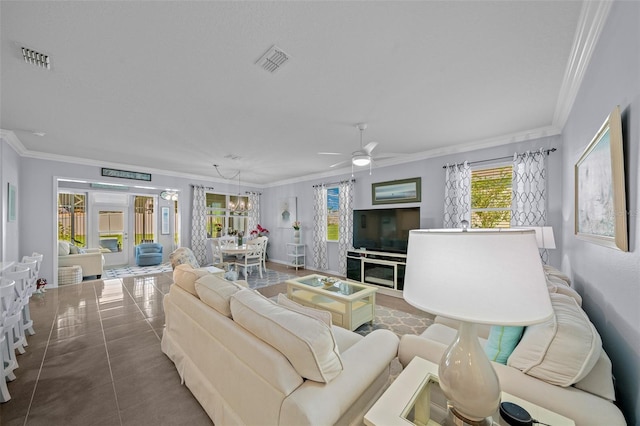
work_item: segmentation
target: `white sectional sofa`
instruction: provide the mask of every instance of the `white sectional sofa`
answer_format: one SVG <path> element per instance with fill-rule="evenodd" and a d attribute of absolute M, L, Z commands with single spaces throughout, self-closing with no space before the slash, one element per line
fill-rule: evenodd
<path fill-rule="evenodd" d="M 58 246 L 58 267 L 65 267 L 77 265 L 82 268 L 82 277 L 95 276 L 100 279 L 103 273 L 104 263 L 104 257 L 101 249 L 97 248 L 79 249 L 65 241 L 59 241 Z"/>
<path fill-rule="evenodd" d="M 546 266 L 548 288 L 556 316 L 543 324 L 526 327 L 521 339 L 507 358 L 506 364 L 492 362 L 503 391 L 574 420 L 577 426 L 622 426 L 627 425 L 622 413 L 614 403 L 615 396 L 610 359 L 602 348 L 600 337 L 581 307 L 581 296 L 571 288 L 569 279 L 557 270 Z M 434 324 L 427 328 L 422 335 L 403 335 L 400 341 L 398 358 L 404 367 L 416 356 L 439 364 L 442 355 L 457 334 L 457 322 L 437 316 Z M 492 327 L 480 325 L 478 331 L 482 346 L 486 345 Z"/>
<path fill-rule="evenodd" d="M 309 308 L 271 301 L 254 291 L 183 263 L 174 269 L 174 282 L 164 300 L 166 324 L 162 340 L 162 350 L 175 364 L 182 379 L 216 425 L 334 425 L 361 424 L 364 414 L 386 388 L 389 380 L 390 364 L 397 354 L 398 337 L 388 330 L 377 330 L 364 337 L 350 331 L 330 325 L 330 313 Z"/>

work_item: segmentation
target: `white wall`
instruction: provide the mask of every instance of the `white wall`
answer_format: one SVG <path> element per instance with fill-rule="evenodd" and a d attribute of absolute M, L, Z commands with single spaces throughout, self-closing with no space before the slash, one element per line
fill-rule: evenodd
<path fill-rule="evenodd" d="M 152 182 L 140 182 L 122 179 L 100 177 L 101 168 L 97 166 L 79 165 L 63 162 L 43 160 L 17 156 L 11 147 L 8 147 L 15 157 L 14 164 L 20 163 L 20 183 L 22 188 L 20 200 L 20 225 L 19 234 L 20 246 L 7 253 L 7 260 L 14 260 L 17 256 L 37 251 L 44 254 L 41 273 L 50 283 L 54 283 L 54 265 L 53 256 L 57 256 L 57 237 L 55 180 L 60 177 L 80 179 L 91 181 L 111 182 L 129 185 L 139 184 L 180 190 L 179 206 L 181 213 L 181 246 L 190 246 L 191 236 L 191 220 L 190 216 L 192 201 L 191 184 L 209 186 L 222 193 L 238 193 L 237 182 L 214 182 L 168 176 L 152 173 Z M 240 190 L 255 190 L 247 187 Z M 160 206 L 168 205 L 161 202 Z"/>
<path fill-rule="evenodd" d="M 638 250 L 640 219 L 638 202 L 640 191 L 638 171 L 640 160 L 639 140 L 640 132 L 640 2 L 615 1 L 613 5 L 563 133 L 565 149 L 562 156 L 563 168 L 563 202 L 562 209 L 563 231 L 563 269 L 571 274 L 575 286 L 583 297 L 585 309 L 601 335 L 605 349 L 613 361 L 614 374 L 617 379 L 618 397 L 629 425 L 640 425 L 640 254 Z M 629 235 L 629 253 L 623 252 L 601 246 L 574 237 L 574 187 L 573 166 L 615 105 L 620 105 L 623 117 L 623 137 L 624 141 Z"/>
<path fill-rule="evenodd" d="M 419 206 L 421 210 L 421 228 L 439 228 L 443 226 L 445 172 L 442 166 L 447 163 L 455 163 L 467 160 L 471 162 L 502 157 L 510 157 L 516 152 L 554 147 L 559 150 L 548 157 L 548 224 L 554 227 L 558 247 L 562 239 L 561 224 L 561 177 L 562 139 L 558 136 L 530 141 L 423 160 L 388 167 L 374 168 L 370 176 L 368 170 L 355 172 L 354 197 L 354 209 L 374 208 L 371 201 L 371 183 L 408 178 L 422 177 L 422 194 L 420 203 L 391 204 L 377 207 L 408 207 Z M 324 182 L 333 182 L 351 178 L 351 173 L 324 179 L 313 179 L 266 189 L 263 194 L 262 211 L 263 225 L 271 231 L 269 253 L 270 259 L 281 262 L 286 262 L 285 242 L 292 242 L 292 229 L 276 229 L 278 200 L 287 197 L 296 196 L 298 201 L 298 220 L 302 221 L 302 239 L 307 247 L 307 266 L 315 268 L 312 253 L 313 198 L 312 186 Z M 337 243 L 328 243 L 329 271 L 338 272 L 338 254 Z M 560 267 L 561 250 L 551 250 L 549 264 Z M 482 163 L 488 166 L 492 163 Z"/>
<path fill-rule="evenodd" d="M 0 193 L 0 197 L 2 200 L 2 222 L 0 234 L 2 238 L 2 246 L 0 249 L 0 257 L 3 262 L 16 261 L 21 260 L 19 227 L 21 222 L 20 217 L 20 199 L 24 196 L 23 192 L 26 188 L 22 186 L 19 176 L 19 171 L 20 157 L 8 143 L 5 139 L 0 139 L 0 178 L 1 182 Z M 8 216 L 8 205 L 7 196 L 9 183 L 16 187 L 17 206 L 16 207 L 16 220 L 11 222 L 7 222 Z"/>

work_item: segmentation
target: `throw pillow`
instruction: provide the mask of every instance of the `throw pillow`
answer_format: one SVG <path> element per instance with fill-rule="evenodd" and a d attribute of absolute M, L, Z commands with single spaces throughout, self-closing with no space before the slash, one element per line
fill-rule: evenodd
<path fill-rule="evenodd" d="M 78 254 L 86 254 L 87 252 L 88 251 L 84 248 L 78 248 Z"/>
<path fill-rule="evenodd" d="M 196 269 L 192 268 L 189 264 L 181 264 L 176 267 L 173 272 L 173 279 L 176 284 L 185 290 L 198 297 L 198 294 L 195 287 L 195 282 L 200 278 L 208 274 L 208 271 L 201 269 Z"/>
<path fill-rule="evenodd" d="M 490 331 L 489 336 L 484 348 L 486 354 L 489 360 L 506 365 L 509 357 L 520 340 L 520 339 L 525 328 L 521 326 L 492 326 Z"/>
<path fill-rule="evenodd" d="M 221 314 L 231 318 L 230 300 L 231 296 L 241 289 L 241 287 L 212 274 L 208 274 L 196 280 L 195 285 L 195 289 L 200 299 L 205 303 L 213 308 Z"/>
<path fill-rule="evenodd" d="M 175 270 L 178 265 L 189 264 L 193 268 L 199 268 L 200 266 L 191 249 L 184 247 L 180 247 L 170 254 L 170 261 L 173 269 Z"/>
<path fill-rule="evenodd" d="M 79 254 L 79 252 L 78 247 L 72 244 L 70 244 L 69 247 L 69 254 Z"/>
<path fill-rule="evenodd" d="M 580 307 L 574 298 L 563 294 L 551 293 L 550 298 L 555 315 L 549 320 L 542 323 L 528 326 L 524 332 L 521 340 L 509 358 L 507 364 L 543 381 L 556 385 L 566 387 L 582 380 L 591 370 L 599 359 L 602 348 L 602 342 L 598 333 L 586 314 Z"/>
<path fill-rule="evenodd" d="M 329 326 L 333 325 L 332 324 L 332 317 L 329 311 L 308 307 L 300 304 L 290 299 L 284 294 L 280 293 L 277 298 L 277 303 L 299 313 L 310 316 L 317 319 L 321 320 Z"/>
<path fill-rule="evenodd" d="M 58 241 L 58 255 L 61 256 L 66 256 L 70 254 L 70 246 L 69 242 L 65 241 Z"/>
<path fill-rule="evenodd" d="M 278 350 L 289 360 L 296 371 L 304 378 L 319 382 L 327 383 L 340 374 L 343 368 L 336 341 L 331 328 L 322 321 L 299 313 L 277 304 L 258 293 L 248 289 L 242 289 L 234 294 L 231 298 L 231 309 L 233 320 L 248 331 Z"/>

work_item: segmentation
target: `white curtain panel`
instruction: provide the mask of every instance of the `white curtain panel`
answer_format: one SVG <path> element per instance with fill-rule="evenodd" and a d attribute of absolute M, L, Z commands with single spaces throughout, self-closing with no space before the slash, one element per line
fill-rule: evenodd
<path fill-rule="evenodd" d="M 445 181 L 444 211 L 443 228 L 460 228 L 462 220 L 466 220 L 471 224 L 470 209 L 470 199 L 471 171 L 467 161 L 461 164 L 446 165 L 445 170 L 446 174 Z"/>
<path fill-rule="evenodd" d="M 327 247 L 326 236 L 327 238 L 327 190 L 325 184 L 314 186 L 313 191 L 314 220 L 313 237 L 313 256 L 315 267 L 320 270 L 324 270 L 328 269 Z"/>
<path fill-rule="evenodd" d="M 540 151 L 523 153 L 514 155 L 512 184 L 513 186 L 512 205 L 511 226 L 541 226 L 545 225 L 547 216 L 546 207 L 547 204 L 546 199 L 547 195 L 546 184 L 546 156 L 542 149 Z"/>
<path fill-rule="evenodd" d="M 195 186 L 194 184 L 193 189 L 192 224 L 191 248 L 199 264 L 204 266 L 206 263 L 206 241 L 207 237 L 206 226 L 206 201 L 205 188 L 202 186 Z"/>
<path fill-rule="evenodd" d="M 547 221 L 546 154 L 541 148 L 539 151 L 514 154 L 512 184 L 513 188 L 512 197 L 512 203 L 511 226 L 545 226 Z M 543 263 L 548 263 L 548 253 L 547 249 L 541 249 L 540 254 Z"/>
<path fill-rule="evenodd" d="M 260 223 L 260 193 L 256 192 L 249 192 L 248 195 L 249 202 L 248 223 L 248 227 L 249 231 L 256 229 L 258 224 Z"/>
<path fill-rule="evenodd" d="M 353 231 L 353 189 L 354 187 L 353 180 L 345 181 L 339 183 L 339 237 L 338 246 L 339 268 L 340 274 L 346 276 L 347 268 L 347 251 L 352 249 Z"/>

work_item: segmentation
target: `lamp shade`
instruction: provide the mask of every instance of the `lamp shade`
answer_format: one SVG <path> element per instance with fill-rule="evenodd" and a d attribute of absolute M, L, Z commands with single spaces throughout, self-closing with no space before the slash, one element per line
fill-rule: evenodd
<path fill-rule="evenodd" d="M 477 324 L 502 325 L 525 325 L 542 322 L 550 318 L 553 314 L 534 230 L 470 230 L 448 229 L 444 230 L 412 230 L 409 235 L 405 281 L 403 296 L 408 303 L 426 312 Z"/>

